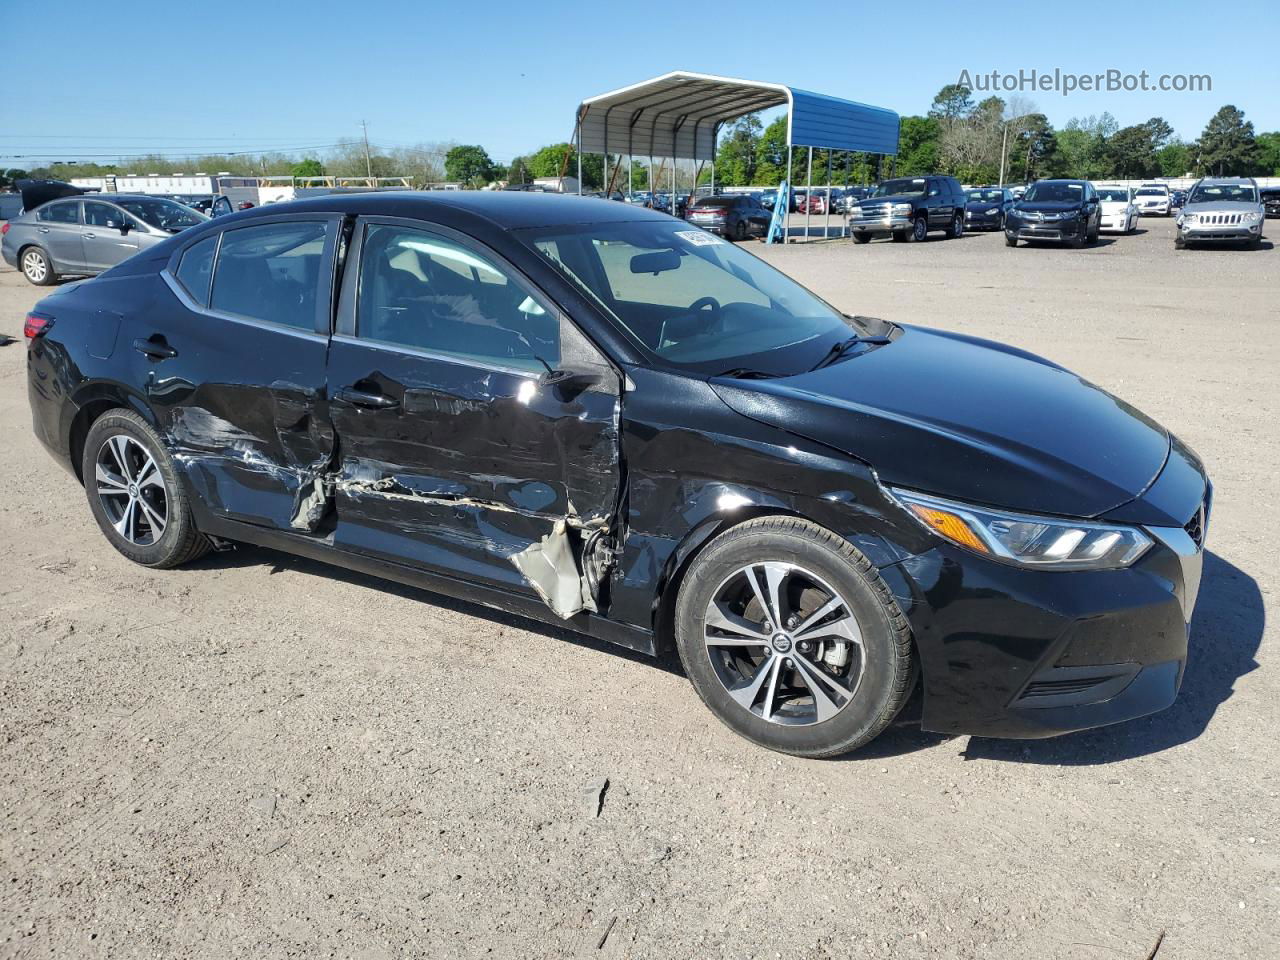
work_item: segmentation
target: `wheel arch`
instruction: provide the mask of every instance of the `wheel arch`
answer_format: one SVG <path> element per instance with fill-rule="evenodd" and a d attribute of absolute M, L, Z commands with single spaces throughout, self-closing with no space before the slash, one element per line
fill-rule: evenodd
<path fill-rule="evenodd" d="M 107 382 L 85 384 L 77 393 L 73 401 L 74 410 L 67 427 L 67 448 L 73 471 L 80 482 L 84 483 L 82 464 L 85 441 L 94 422 L 113 409 L 125 409 L 136 413 L 159 432 L 158 423 L 152 410 L 142 397 L 122 384 Z"/>

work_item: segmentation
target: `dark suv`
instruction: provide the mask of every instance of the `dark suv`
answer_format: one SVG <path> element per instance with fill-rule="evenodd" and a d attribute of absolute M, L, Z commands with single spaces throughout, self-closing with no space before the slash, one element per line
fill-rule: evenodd
<path fill-rule="evenodd" d="M 964 234 L 967 196 L 960 183 L 953 177 L 941 175 L 924 175 L 887 180 L 878 184 L 869 196 L 851 208 L 849 220 L 850 230 L 855 242 L 868 243 L 874 236 L 891 235 L 894 241 L 923 241 L 930 230 L 944 230 L 948 238 L 958 238 Z"/>

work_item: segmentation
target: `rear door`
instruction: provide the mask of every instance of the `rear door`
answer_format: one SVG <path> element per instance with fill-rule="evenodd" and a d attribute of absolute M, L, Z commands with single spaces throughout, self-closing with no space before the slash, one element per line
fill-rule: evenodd
<path fill-rule="evenodd" d="M 358 222 L 352 249 L 359 269 L 346 269 L 337 328 L 329 356 L 331 414 L 341 453 L 335 490 L 336 542 L 342 548 L 547 598 L 557 584 L 526 578 L 516 559 L 544 543 L 548 552 L 532 558 L 534 566 L 550 572 L 555 551 L 570 563 L 615 514 L 619 491 L 619 377 L 587 338 L 511 264 L 460 233 L 418 220 L 367 218 Z M 562 615 L 577 612 L 547 600 Z M 569 570 L 568 587 L 578 585 L 577 574 Z"/>
<path fill-rule="evenodd" d="M 333 435 L 324 406 L 326 356 L 332 312 L 333 275 L 341 220 L 335 216 L 311 214 L 253 219 L 221 232 L 204 233 L 175 252 L 162 274 L 167 287 L 144 321 L 130 317 L 132 328 L 120 345 L 134 350 L 134 384 L 140 384 L 199 504 L 215 516 L 269 527 L 314 533 L 325 519 L 324 475 L 333 456 Z"/>
<path fill-rule="evenodd" d="M 36 210 L 36 239 L 53 260 L 55 271 L 73 273 L 85 269 L 81 232 L 81 203 L 78 199 L 49 202 Z"/>
<path fill-rule="evenodd" d="M 86 267 L 95 272 L 102 272 L 116 265 L 136 253 L 139 248 L 138 233 L 132 228 L 133 222 L 129 215 L 119 208 L 101 201 L 85 200 L 83 204 L 84 225 L 81 232 L 82 248 Z"/>

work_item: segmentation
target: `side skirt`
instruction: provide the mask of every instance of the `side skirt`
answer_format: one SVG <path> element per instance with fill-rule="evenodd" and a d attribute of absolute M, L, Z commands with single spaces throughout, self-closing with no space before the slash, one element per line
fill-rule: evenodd
<path fill-rule="evenodd" d="M 535 598 L 514 595 L 510 592 L 341 549 L 322 539 L 282 530 L 274 530 L 211 515 L 202 510 L 199 526 L 204 533 L 217 538 L 273 549 L 522 616 L 549 625 L 566 629 L 652 656 L 656 655 L 655 637 L 651 630 L 610 620 L 585 611 L 567 619 L 558 618 L 544 603 Z"/>

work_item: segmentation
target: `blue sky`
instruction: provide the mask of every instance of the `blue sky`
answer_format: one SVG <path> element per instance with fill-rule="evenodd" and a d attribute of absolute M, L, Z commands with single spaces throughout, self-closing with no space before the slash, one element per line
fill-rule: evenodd
<path fill-rule="evenodd" d="M 7 42 L 0 112 L 0 164 L 31 165 L 41 158 L 113 159 L 117 154 L 312 148 L 318 153 L 338 139 L 359 137 L 362 118 L 376 146 L 448 141 L 481 143 L 499 162 L 570 135 L 579 99 L 677 69 L 772 81 L 913 113 L 924 113 L 938 89 L 962 73 L 1041 71 L 1210 74 L 1213 90 L 1205 93 L 1025 93 L 1058 127 L 1072 117 L 1109 111 L 1124 125 L 1163 115 L 1183 138 L 1195 138 L 1218 107 L 1233 102 L 1260 131 L 1280 129 L 1280 58 L 1272 48 L 1280 7 L 1257 0 L 1210 6 L 1181 0 L 1160 5 L 1081 2 L 1067 4 L 987 3 L 981 16 L 969 17 L 955 4 L 850 4 L 839 13 L 832 4 L 790 6 L 784 21 L 776 3 L 625 4 L 542 2 L 472 4 L 381 0 L 366 5 L 325 0 L 303 5 L 94 3 L 59 0 L 56 24 L 34 28 L 42 6 L 28 3 L 4 15 Z M 778 46 L 772 39 L 780 29 L 795 39 Z"/>

